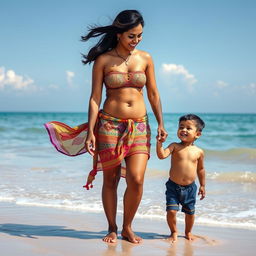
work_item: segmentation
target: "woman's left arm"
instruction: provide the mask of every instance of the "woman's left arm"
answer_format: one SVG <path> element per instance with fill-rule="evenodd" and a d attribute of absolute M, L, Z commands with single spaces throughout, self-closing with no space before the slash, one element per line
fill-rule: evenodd
<path fill-rule="evenodd" d="M 163 142 L 165 141 L 168 135 L 164 127 L 163 117 L 162 112 L 162 107 L 159 93 L 157 87 L 155 77 L 154 66 L 153 61 L 151 57 L 147 52 L 146 55 L 147 63 L 146 74 L 147 80 L 146 84 L 147 92 L 148 99 L 150 103 L 155 116 L 158 123 L 158 131 L 157 129 L 158 135 L 158 140 L 162 141 Z"/>

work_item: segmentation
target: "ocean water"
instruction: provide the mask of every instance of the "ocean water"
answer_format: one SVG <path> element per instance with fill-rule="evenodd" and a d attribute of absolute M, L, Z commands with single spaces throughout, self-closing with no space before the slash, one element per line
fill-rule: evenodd
<path fill-rule="evenodd" d="M 57 120 L 73 126 L 87 121 L 87 113 L 0 113 L 0 136 L 1 140 L 0 147 L 0 202 L 11 202 L 22 205 L 32 205 L 36 207 L 52 207 L 85 212 L 103 212 L 101 200 L 102 172 L 98 174 L 93 189 L 88 191 L 82 188 L 88 173 L 92 167 L 91 157 L 87 154 L 74 157 L 69 157 L 58 153 L 49 141 L 48 135 L 43 125 L 47 121 Z M 256 114 L 199 114 L 207 125 L 196 144 L 205 150 L 205 165 L 207 172 L 206 186 L 207 192 L 206 198 L 202 201 L 198 200 L 196 207 L 196 224 L 245 228 L 250 229 L 256 229 L 256 128 Z M 153 115 L 149 114 L 152 136 L 151 158 L 148 163 L 145 181 L 143 198 L 136 217 L 165 219 L 165 183 L 168 178 L 168 172 L 170 165 L 170 159 L 158 160 L 155 153 L 155 140 L 157 124 Z M 178 119 L 181 114 L 164 114 L 165 126 L 169 134 L 166 145 L 174 141 L 178 141 L 176 134 Z M 125 189 L 125 180 L 121 179 L 118 191 L 119 195 L 118 208 L 118 213 L 122 214 L 122 196 Z M 178 221 L 183 222 L 184 218 L 183 213 L 178 213 Z"/>

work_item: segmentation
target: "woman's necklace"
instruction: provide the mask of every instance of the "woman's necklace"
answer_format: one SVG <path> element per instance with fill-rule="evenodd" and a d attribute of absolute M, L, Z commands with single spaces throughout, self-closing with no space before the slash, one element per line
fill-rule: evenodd
<path fill-rule="evenodd" d="M 126 66 L 128 66 L 128 62 L 130 58 L 131 54 L 130 52 L 128 56 L 126 57 L 128 58 L 125 58 L 118 53 L 116 49 L 117 48 L 114 48 L 115 52 L 116 52 L 117 56 L 124 60 Z"/>

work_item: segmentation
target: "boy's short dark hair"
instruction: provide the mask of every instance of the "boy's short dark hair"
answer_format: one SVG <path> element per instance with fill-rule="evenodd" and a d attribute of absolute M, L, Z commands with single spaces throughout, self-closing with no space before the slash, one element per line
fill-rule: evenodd
<path fill-rule="evenodd" d="M 195 121 L 197 129 L 197 130 L 201 132 L 205 126 L 205 124 L 203 120 L 198 116 L 194 114 L 186 114 L 188 115 L 184 115 L 179 118 L 179 124 L 181 121 L 185 121 L 190 120 Z"/>

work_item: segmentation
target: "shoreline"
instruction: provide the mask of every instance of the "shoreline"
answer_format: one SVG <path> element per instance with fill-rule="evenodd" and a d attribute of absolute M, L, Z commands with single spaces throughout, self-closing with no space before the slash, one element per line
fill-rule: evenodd
<path fill-rule="evenodd" d="M 187 241 L 184 237 L 183 231 L 184 227 L 183 223 L 178 224 L 179 232 L 178 242 L 174 244 L 170 244 L 166 239 L 169 235 L 169 231 L 166 221 L 162 220 L 135 218 L 133 225 L 134 231 L 143 238 L 143 242 L 139 245 L 135 245 L 121 239 L 119 230 L 117 243 L 113 244 L 105 244 L 101 239 L 107 232 L 107 224 L 103 213 L 84 213 L 75 211 L 43 207 L 27 206 L 17 205 L 13 203 L 6 203 L 1 202 L 0 233 L 0 247 L 5 254 L 14 256 L 67 255 L 95 255 L 110 256 L 121 255 L 125 256 L 142 255 L 168 255 L 166 256 L 183 255 L 189 256 L 198 255 L 216 255 L 220 254 L 225 255 L 255 255 L 256 246 L 255 241 L 256 230 L 217 227 L 198 225 L 195 223 L 193 230 L 194 235 L 199 237 L 193 242 Z M 122 216 L 117 215 L 117 224 L 121 227 Z"/>
<path fill-rule="evenodd" d="M 99 209 L 93 209 L 89 207 L 85 208 L 81 208 L 81 206 L 72 205 L 58 204 L 36 203 L 33 202 L 21 203 L 17 201 L 9 199 L 10 200 L 4 200 L 0 201 L 0 204 L 14 205 L 18 207 L 26 207 L 31 208 L 29 207 L 42 208 L 52 210 L 83 214 L 102 214 L 104 217 L 104 212 L 103 208 Z M 237 229 L 255 231 L 256 233 L 256 227 L 254 223 L 246 223 L 238 222 L 234 223 L 230 222 L 225 222 L 221 221 L 202 218 L 196 213 L 195 223 L 194 226 L 205 227 L 233 229 Z M 137 212 L 134 219 L 143 220 L 153 221 L 160 222 L 165 222 L 165 215 L 158 216 L 160 215 L 145 215 L 141 213 Z M 184 218 L 184 214 L 179 210 L 177 214 L 177 223 L 183 225 L 185 222 Z M 117 217 L 123 214 L 122 210 L 118 209 L 117 212 Z"/>
<path fill-rule="evenodd" d="M 42 208 L 46 209 L 59 211 L 64 212 L 77 213 L 82 215 L 85 214 L 96 214 L 103 215 L 104 217 L 104 212 L 103 208 L 99 210 L 84 209 L 73 207 L 75 206 L 65 206 L 37 203 L 20 203 L 9 201 L 0 201 L 0 205 L 3 204 L 7 204 L 14 205 L 18 207 L 37 208 Z M 250 224 L 252 225 L 250 227 L 248 223 L 246 226 L 242 223 L 238 223 L 237 222 L 235 226 L 234 223 L 226 223 L 215 221 L 211 221 L 207 223 L 207 220 L 203 221 L 199 220 L 197 220 L 201 218 L 196 215 L 195 222 L 194 226 L 202 227 L 231 229 L 229 230 L 236 229 L 242 230 L 255 231 L 256 233 L 256 228 L 254 224 Z M 146 216 L 137 212 L 134 219 L 155 222 L 165 222 L 166 217 L 164 215 L 160 218 L 158 215 Z M 180 226 L 185 224 L 184 214 L 180 211 L 178 211 L 177 216 L 177 222 Z M 117 217 L 123 215 L 122 211 L 117 211 Z"/>

